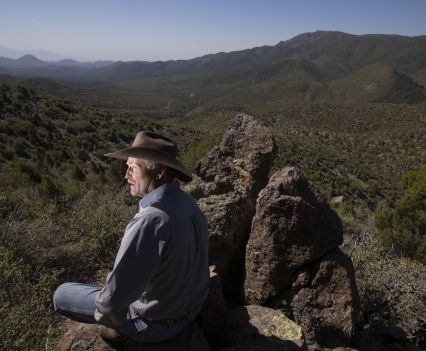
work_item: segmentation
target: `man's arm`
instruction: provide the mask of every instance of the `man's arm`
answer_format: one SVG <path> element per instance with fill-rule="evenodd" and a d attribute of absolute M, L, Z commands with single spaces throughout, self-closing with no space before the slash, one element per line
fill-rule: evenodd
<path fill-rule="evenodd" d="M 118 252 L 114 268 L 108 277 L 104 287 L 98 296 L 96 303 L 95 319 L 99 322 L 106 325 L 113 326 L 121 325 L 126 322 L 127 314 L 129 305 L 140 297 L 143 292 L 145 287 L 151 276 L 160 263 L 163 250 L 165 246 L 166 234 L 165 227 L 159 218 L 147 218 L 145 217 L 130 224 L 127 228 Z"/>

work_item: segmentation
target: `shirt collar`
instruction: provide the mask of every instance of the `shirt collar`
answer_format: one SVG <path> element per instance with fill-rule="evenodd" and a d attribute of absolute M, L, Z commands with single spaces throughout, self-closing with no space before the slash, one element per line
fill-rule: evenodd
<path fill-rule="evenodd" d="M 166 183 L 158 187 L 151 192 L 144 196 L 139 202 L 139 208 L 140 210 L 146 207 L 147 207 L 157 200 L 163 197 L 166 192 L 179 187 L 176 183 Z"/>

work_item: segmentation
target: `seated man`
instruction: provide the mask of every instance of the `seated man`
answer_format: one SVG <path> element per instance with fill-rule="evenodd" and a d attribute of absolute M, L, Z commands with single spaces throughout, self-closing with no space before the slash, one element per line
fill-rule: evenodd
<path fill-rule="evenodd" d="M 178 152 L 176 144 L 168 138 L 152 132 L 139 132 L 131 147 L 107 154 L 106 156 L 127 160 L 128 167 L 125 177 L 130 185 L 131 196 L 142 197 L 139 203 L 139 211 L 127 226 L 112 270 L 107 277 L 104 288 L 78 283 L 65 283 L 58 287 L 53 297 L 55 311 L 80 322 L 103 324 L 141 343 L 159 342 L 175 336 L 194 320 L 208 294 L 209 284 L 207 221 L 192 197 L 183 191 L 173 181 L 175 177 L 185 181 L 191 180 L 191 175 L 176 158 Z"/>

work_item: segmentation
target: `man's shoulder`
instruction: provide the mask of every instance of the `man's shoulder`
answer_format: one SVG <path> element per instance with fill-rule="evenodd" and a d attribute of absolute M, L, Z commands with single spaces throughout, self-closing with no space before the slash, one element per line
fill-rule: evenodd
<path fill-rule="evenodd" d="M 142 209 L 135 215 L 134 220 L 139 223 L 137 224 L 144 225 L 163 225 L 167 224 L 170 220 L 170 218 L 169 214 L 162 210 L 156 207 L 152 206 L 149 206 Z"/>

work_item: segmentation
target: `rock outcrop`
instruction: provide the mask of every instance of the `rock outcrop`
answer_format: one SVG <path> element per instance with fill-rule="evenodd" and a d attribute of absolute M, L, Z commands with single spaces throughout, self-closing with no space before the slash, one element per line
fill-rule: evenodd
<path fill-rule="evenodd" d="M 310 185 L 296 168 L 285 168 L 275 173 L 266 185 L 268 176 L 276 151 L 276 147 L 271 132 L 252 117 L 240 114 L 231 124 L 219 145 L 215 147 L 198 163 L 193 181 L 185 186 L 185 190 L 191 193 L 208 219 L 209 225 L 209 247 L 210 263 L 215 265 L 217 275 L 211 266 L 211 287 L 207 301 L 196 321 L 186 330 L 171 340 L 157 344 L 140 345 L 130 342 L 113 348 L 101 338 L 98 326 L 80 324 L 73 322 L 67 323 L 68 331 L 59 343 L 58 351 L 108 351 L 115 350 L 138 351 L 167 351 L 218 350 L 222 351 L 299 350 L 319 350 L 324 347 L 331 348 L 348 346 L 354 331 L 359 313 L 359 299 L 356 287 L 352 262 L 338 247 L 342 242 L 342 229 L 340 220 L 316 189 Z M 248 306 L 239 306 L 230 311 L 223 295 L 222 289 L 230 301 L 236 302 L 243 286 Z"/>
<path fill-rule="evenodd" d="M 142 345 L 136 342 L 128 341 L 116 346 L 111 345 L 104 341 L 100 335 L 99 326 L 91 324 L 83 324 L 75 322 L 69 322 L 67 325 L 68 332 L 63 336 L 58 345 L 57 351 L 146 351 L 211 351 L 210 347 L 203 334 L 203 330 L 194 323 L 186 330 L 173 339 L 161 343 L 153 344 L 146 344 Z"/>
<path fill-rule="evenodd" d="M 245 265 L 246 269 L 245 294 L 248 302 L 254 304 L 263 304 L 289 287 L 292 281 L 294 272 L 305 265 L 318 259 L 339 246 L 342 242 L 342 227 L 339 217 L 332 211 L 318 191 L 312 186 L 307 181 L 296 168 L 287 167 L 275 173 L 270 179 L 269 183 L 260 193 L 257 200 L 256 213 L 253 219 L 250 236 L 246 249 Z"/>
<path fill-rule="evenodd" d="M 304 267 L 293 275 L 293 282 L 290 288 L 272 302 L 275 308 L 284 309 L 302 328 L 306 342 L 310 350 L 320 350 L 324 347 L 330 348 L 349 345 L 354 334 L 360 317 L 360 303 L 355 281 L 354 270 L 351 259 L 338 248 L 319 260 Z"/>
<path fill-rule="evenodd" d="M 233 348 L 221 349 L 224 351 L 240 350 L 251 351 L 260 350 L 279 351 L 302 350 L 304 346 L 304 342 L 302 338 L 302 334 L 301 327 L 291 320 L 284 314 L 280 311 L 265 307 L 253 305 L 237 307 L 231 311 L 238 335 L 238 345 Z"/>
<path fill-rule="evenodd" d="M 209 220 L 209 249 L 210 263 L 216 265 L 222 280 L 226 296 L 238 296 L 242 285 L 245 245 L 248 239 L 252 217 L 255 211 L 255 204 L 258 193 L 266 184 L 268 175 L 276 152 L 275 142 L 269 129 L 262 125 L 252 117 L 241 113 L 232 122 L 219 145 L 213 148 L 197 165 L 194 180 L 184 188 L 198 200 L 199 206 Z"/>
<path fill-rule="evenodd" d="M 302 327 L 308 348 L 314 350 L 323 347 L 333 347 L 349 345 L 354 332 L 359 314 L 359 301 L 352 262 L 338 247 L 342 242 L 342 228 L 340 219 L 331 209 L 315 187 L 311 186 L 297 168 L 287 167 L 275 173 L 271 178 L 268 184 L 260 193 L 257 200 L 256 213 L 253 219 L 251 232 L 246 251 L 246 271 L 245 290 L 246 298 L 249 303 L 264 304 L 284 309 Z"/>

